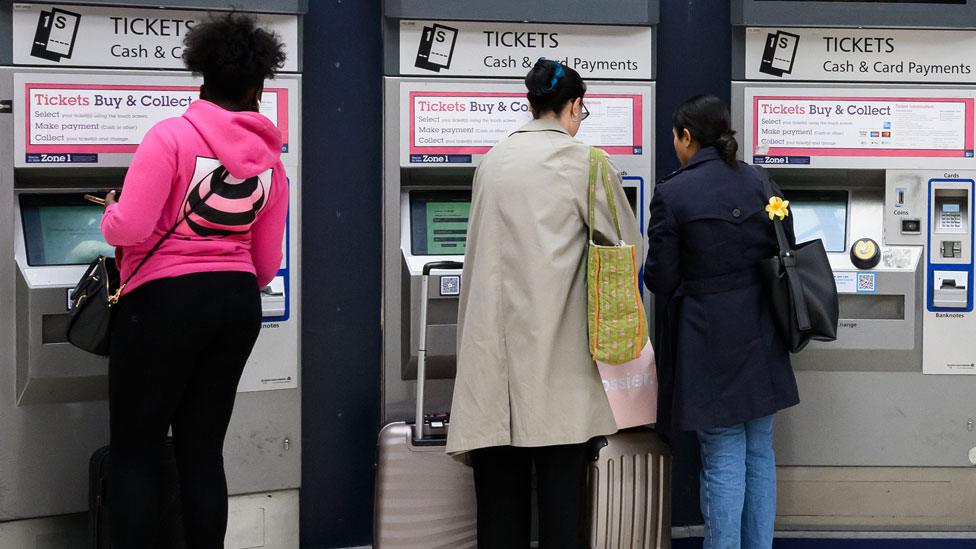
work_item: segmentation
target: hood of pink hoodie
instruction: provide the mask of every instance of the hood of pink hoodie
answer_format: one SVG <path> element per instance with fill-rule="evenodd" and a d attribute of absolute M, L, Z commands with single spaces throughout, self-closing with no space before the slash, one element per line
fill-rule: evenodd
<path fill-rule="evenodd" d="M 265 116 L 255 112 L 235 112 L 226 110 L 213 103 L 203 100 L 198 100 L 193 102 L 183 116 L 195 127 L 213 151 L 223 166 L 236 178 L 245 179 L 255 176 L 273 167 L 280 160 L 282 145 L 281 131 Z"/>

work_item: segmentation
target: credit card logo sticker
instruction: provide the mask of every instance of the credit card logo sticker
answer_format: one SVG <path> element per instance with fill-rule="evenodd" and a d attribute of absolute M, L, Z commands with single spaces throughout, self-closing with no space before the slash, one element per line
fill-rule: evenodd
<path fill-rule="evenodd" d="M 800 36 L 787 32 L 779 31 L 767 35 L 766 43 L 759 71 L 772 76 L 781 77 L 792 72 Z"/>
<path fill-rule="evenodd" d="M 81 16 L 82 15 L 58 8 L 53 8 L 49 11 L 40 11 L 30 56 L 54 62 L 59 62 L 64 58 L 71 58 L 74 48 Z"/>
<path fill-rule="evenodd" d="M 435 23 L 433 26 L 424 26 L 415 63 L 415 67 L 435 72 L 450 68 L 458 33 L 458 29 Z"/>

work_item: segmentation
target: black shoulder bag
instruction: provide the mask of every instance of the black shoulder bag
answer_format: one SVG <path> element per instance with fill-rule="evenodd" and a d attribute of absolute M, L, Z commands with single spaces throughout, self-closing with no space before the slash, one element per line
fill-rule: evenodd
<path fill-rule="evenodd" d="M 103 356 L 109 356 L 111 327 L 112 307 L 117 303 L 126 284 L 120 281 L 120 274 L 113 257 L 98 256 L 91 264 L 69 296 L 73 305 L 68 318 L 67 339 L 74 346 L 91 353 Z M 214 193 L 213 189 L 191 207 L 156 243 L 137 265 L 128 278 L 127 282 L 135 276 L 148 260 L 191 214 Z"/>
<path fill-rule="evenodd" d="M 771 305 L 773 316 L 780 334 L 790 352 L 796 353 L 804 349 L 810 340 L 831 341 L 836 339 L 838 320 L 838 296 L 832 270 L 821 239 L 809 241 L 791 248 L 782 222 L 773 220 L 778 246 L 778 255 L 760 262 L 760 271 Z M 757 166 L 757 171 L 762 179 L 767 200 L 775 195 L 769 173 Z"/>

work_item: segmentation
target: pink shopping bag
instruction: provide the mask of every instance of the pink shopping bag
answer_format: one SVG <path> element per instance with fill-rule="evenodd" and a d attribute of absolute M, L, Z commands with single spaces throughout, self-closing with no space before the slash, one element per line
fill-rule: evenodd
<path fill-rule="evenodd" d="M 656 420 L 658 384 L 654 351 L 649 340 L 637 359 L 618 365 L 609 365 L 598 361 L 597 364 L 609 402 L 619 429 L 654 424 Z"/>

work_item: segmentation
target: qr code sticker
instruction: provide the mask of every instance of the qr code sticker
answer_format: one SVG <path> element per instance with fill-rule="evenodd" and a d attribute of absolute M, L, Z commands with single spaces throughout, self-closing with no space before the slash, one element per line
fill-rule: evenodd
<path fill-rule="evenodd" d="M 857 273 L 857 292 L 862 293 L 872 293 L 876 291 L 876 273 Z"/>
<path fill-rule="evenodd" d="M 460 292 L 460 276 L 442 276 L 440 280 L 440 296 L 458 296 Z"/>

